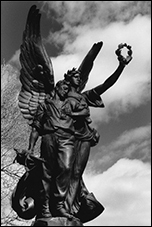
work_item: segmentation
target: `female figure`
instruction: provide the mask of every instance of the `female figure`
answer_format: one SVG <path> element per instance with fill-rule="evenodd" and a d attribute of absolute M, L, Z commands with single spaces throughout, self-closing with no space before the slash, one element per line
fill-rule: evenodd
<path fill-rule="evenodd" d="M 74 163 L 73 172 L 73 177 L 71 178 L 71 182 L 67 199 L 68 206 L 72 213 L 76 212 L 74 207 L 78 207 L 78 202 L 76 205 L 77 198 L 79 195 L 79 201 L 85 199 L 87 204 L 87 196 L 92 197 L 92 201 L 94 201 L 98 207 L 94 215 L 97 216 L 103 211 L 103 207 L 100 206 L 99 202 L 95 199 L 94 195 L 89 193 L 83 181 L 82 176 L 86 166 L 89 156 L 91 147 L 96 145 L 99 140 L 99 135 L 97 131 L 89 126 L 91 122 L 90 117 L 84 117 L 77 118 L 74 125 L 75 127 L 75 135 L 76 141 L 75 145 L 76 149 L 76 159 Z M 131 56 L 126 59 L 122 57 L 118 57 L 119 65 L 115 71 L 105 82 L 98 86 L 90 90 L 86 91 L 82 93 L 79 92 L 79 87 L 81 83 L 81 72 L 74 68 L 70 71 L 66 72 L 68 73 L 64 75 L 66 81 L 70 83 L 71 90 L 69 91 L 68 96 L 69 99 L 76 99 L 79 103 L 82 108 L 84 107 L 89 109 L 89 106 L 98 107 L 104 108 L 103 102 L 100 96 L 102 94 L 112 86 L 118 79 L 127 64 L 131 61 L 132 57 Z M 77 215 L 82 218 L 83 215 L 79 211 Z M 89 216 L 87 212 L 87 215 L 90 219 L 94 219 L 91 216 L 91 212 Z"/>

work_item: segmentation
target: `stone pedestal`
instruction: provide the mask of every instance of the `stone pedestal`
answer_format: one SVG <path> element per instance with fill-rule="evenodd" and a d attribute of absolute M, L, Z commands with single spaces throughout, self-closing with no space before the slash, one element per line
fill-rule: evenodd
<path fill-rule="evenodd" d="M 70 220 L 65 217 L 52 217 L 50 218 L 45 218 L 37 219 L 37 220 L 33 222 L 31 226 L 83 226 L 82 222 L 78 219 L 77 218 L 73 218 Z"/>

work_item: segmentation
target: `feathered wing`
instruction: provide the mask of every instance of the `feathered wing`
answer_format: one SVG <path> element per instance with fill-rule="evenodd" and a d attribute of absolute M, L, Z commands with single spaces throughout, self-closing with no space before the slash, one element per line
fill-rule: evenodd
<path fill-rule="evenodd" d="M 47 93 L 51 94 L 54 90 L 54 76 L 53 69 L 51 61 L 48 56 L 42 42 L 40 31 L 40 22 L 41 14 L 34 4 L 30 9 L 28 15 L 25 29 L 23 33 L 23 39 L 22 44 L 20 48 L 20 60 L 21 66 L 20 75 L 20 79 L 22 86 L 18 98 L 19 103 L 18 104 L 20 108 L 22 114 L 25 119 L 29 120 L 29 124 L 32 123 L 33 118 L 39 104 L 39 103 L 44 102 Z"/>
<path fill-rule="evenodd" d="M 82 81 L 80 85 L 79 89 L 80 93 L 84 88 L 88 80 L 89 74 L 93 66 L 94 61 L 98 54 L 101 49 L 101 48 L 103 44 L 102 40 L 101 42 L 95 43 L 85 57 L 82 62 L 78 69 L 80 72 L 81 79 Z"/>

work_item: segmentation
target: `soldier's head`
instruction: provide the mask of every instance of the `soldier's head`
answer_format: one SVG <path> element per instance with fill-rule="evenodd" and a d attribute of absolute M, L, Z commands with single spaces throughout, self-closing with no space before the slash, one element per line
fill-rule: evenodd
<path fill-rule="evenodd" d="M 67 97 L 70 87 L 68 83 L 64 80 L 61 80 L 57 82 L 55 88 L 56 93 L 57 93 L 60 98 L 61 99 L 65 99 Z"/>
<path fill-rule="evenodd" d="M 79 86 L 81 82 L 80 71 L 76 70 L 76 68 L 71 69 L 73 70 L 68 70 L 66 74 L 64 74 L 64 77 L 67 82 L 71 84 L 70 85 L 76 88 L 79 87 Z"/>

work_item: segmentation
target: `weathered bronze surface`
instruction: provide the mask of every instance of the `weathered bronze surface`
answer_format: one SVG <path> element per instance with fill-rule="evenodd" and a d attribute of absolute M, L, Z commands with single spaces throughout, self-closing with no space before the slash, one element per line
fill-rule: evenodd
<path fill-rule="evenodd" d="M 27 150 L 16 150 L 17 154 L 16 161 L 25 166 L 26 172 L 20 179 L 12 194 L 12 207 L 21 218 L 26 219 L 31 219 L 35 217 L 35 222 L 31 225 L 36 226 L 81 226 L 86 222 L 92 220 L 101 214 L 105 209 L 103 205 L 95 198 L 94 194 L 89 192 L 83 180 L 83 173 L 87 164 L 91 147 L 96 146 L 100 136 L 96 130 L 90 126 L 91 121 L 89 106 L 95 107 L 104 108 L 104 104 L 100 96 L 116 82 L 127 64 L 132 60 L 132 53 L 131 46 L 124 44 L 119 44 L 116 54 L 118 57 L 119 65 L 115 71 L 105 82 L 90 90 L 82 92 L 86 84 L 95 59 L 101 50 L 103 43 L 102 41 L 94 44 L 85 57 L 79 67 L 68 70 L 63 79 L 54 84 L 54 74 L 51 60 L 48 56 L 42 42 L 40 31 L 40 20 L 41 14 L 34 4 L 30 9 L 27 19 L 26 26 L 23 35 L 23 40 L 20 49 L 20 62 L 22 67 L 20 73 L 20 79 L 22 86 L 18 97 L 19 107 L 23 116 L 31 127 L 31 132 L 29 140 L 29 146 Z M 39 158 L 34 157 L 34 148 L 37 141 L 38 137 L 42 137 Z M 128 57 L 123 57 L 120 50 L 125 46 L 128 50 Z"/>

